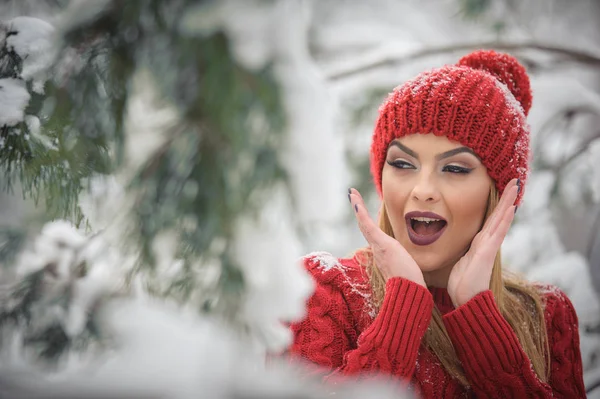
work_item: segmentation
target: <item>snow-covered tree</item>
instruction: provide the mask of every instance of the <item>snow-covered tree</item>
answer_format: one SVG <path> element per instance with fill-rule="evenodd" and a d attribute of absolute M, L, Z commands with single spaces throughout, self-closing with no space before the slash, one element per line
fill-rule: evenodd
<path fill-rule="evenodd" d="M 284 323 L 301 317 L 313 284 L 298 260 L 302 252 L 299 237 L 306 228 L 297 220 L 293 194 L 299 178 L 290 158 L 297 142 L 288 135 L 304 123 L 291 112 L 305 106 L 304 85 L 298 80 L 307 54 L 307 7 L 300 1 L 219 2 L 182 0 L 177 1 L 127 2 L 104 0 L 71 2 L 51 24 L 30 16 L 2 20 L 0 42 L 0 162 L 5 190 L 19 182 L 24 198 L 45 199 L 46 218 L 54 219 L 37 232 L 26 226 L 3 229 L 0 256 L 4 268 L 0 304 L 0 359 L 0 389 L 3 395 L 31 394 L 67 397 L 136 395 L 156 397 L 295 397 L 318 398 L 328 395 L 321 385 L 298 378 L 291 369 L 264 368 L 265 353 L 283 351 L 292 338 Z M 349 398 L 368 390 L 383 398 L 392 393 L 387 387 L 338 387 Z"/>

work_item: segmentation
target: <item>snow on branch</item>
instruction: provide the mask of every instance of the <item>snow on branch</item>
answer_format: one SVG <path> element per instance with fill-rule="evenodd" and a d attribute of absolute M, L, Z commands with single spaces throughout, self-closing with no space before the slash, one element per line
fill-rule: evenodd
<path fill-rule="evenodd" d="M 536 50 L 563 57 L 573 62 L 594 67 L 600 67 L 600 54 L 578 49 L 565 47 L 544 43 L 532 41 L 527 41 L 519 43 L 507 43 L 491 41 L 486 42 L 462 43 L 438 47 L 430 47 L 406 54 L 388 54 L 380 55 L 371 59 L 361 56 L 359 61 L 351 65 L 346 65 L 339 67 L 324 68 L 325 74 L 329 80 L 334 81 L 342 80 L 348 78 L 361 74 L 373 69 L 384 67 L 388 67 L 412 61 L 429 56 L 447 53 L 472 50 L 482 48 L 491 48 L 506 51 Z"/>
<path fill-rule="evenodd" d="M 118 260 L 98 235 L 86 236 L 73 227 L 69 222 L 58 220 L 45 225 L 40 235 L 20 254 L 16 263 L 16 281 L 0 285 L 0 330 L 2 338 L 0 344 L 2 363 L 7 364 L 43 360 L 47 361 L 59 359 L 63 353 L 67 351 L 73 341 L 90 334 L 90 322 L 94 315 L 94 310 L 102 299 L 116 292 L 119 285 Z"/>

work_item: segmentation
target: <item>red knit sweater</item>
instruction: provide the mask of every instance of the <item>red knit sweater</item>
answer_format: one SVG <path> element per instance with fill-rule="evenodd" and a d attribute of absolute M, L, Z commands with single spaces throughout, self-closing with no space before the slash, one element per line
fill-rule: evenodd
<path fill-rule="evenodd" d="M 551 360 L 550 382 L 544 384 L 537 377 L 515 334 L 498 309 L 491 291 L 481 293 L 455 310 L 445 289 L 434 288 L 428 289 L 403 278 L 388 279 L 383 303 L 377 315 L 370 301 L 370 291 L 364 268 L 360 267 L 356 259 L 337 259 L 326 253 L 315 253 L 305 257 L 305 266 L 316 281 L 316 291 L 308 302 L 307 317 L 302 321 L 292 325 L 294 340 L 290 352 L 329 370 L 326 379 L 333 383 L 340 376 L 363 374 L 387 374 L 411 381 L 414 388 L 425 398 L 483 397 L 488 398 L 585 398 L 579 341 L 577 316 L 571 303 L 564 293 L 551 286 L 542 286 Z M 430 321 L 434 303 L 443 315 L 443 321 L 471 386 L 471 390 L 466 390 L 444 370 L 434 354 L 420 344 Z"/>

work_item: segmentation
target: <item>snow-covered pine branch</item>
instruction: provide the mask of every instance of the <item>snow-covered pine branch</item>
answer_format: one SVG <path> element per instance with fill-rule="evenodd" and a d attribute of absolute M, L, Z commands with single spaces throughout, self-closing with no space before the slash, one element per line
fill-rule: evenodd
<path fill-rule="evenodd" d="M 11 341 L 3 341 L 11 364 L 26 364 L 45 373 L 50 365 L 55 368 L 54 377 L 82 381 L 81 373 L 101 366 L 114 384 L 114 370 L 133 369 L 140 377 L 118 382 L 139 385 L 155 379 L 157 391 L 177 392 L 168 396 L 185 397 L 200 390 L 233 390 L 239 398 L 252 381 L 259 381 L 258 392 L 271 389 L 260 376 L 266 350 L 280 351 L 289 343 L 290 332 L 282 323 L 301 317 L 312 282 L 297 259 L 301 252 L 296 234 L 293 208 L 277 155 L 283 135 L 284 121 L 277 80 L 267 63 L 249 68 L 232 54 L 230 39 L 222 26 L 211 32 L 182 32 L 179 24 L 191 13 L 193 4 L 164 2 L 144 3 L 107 1 L 92 14 L 84 12 L 85 2 L 75 2 L 66 15 L 82 17 L 60 28 L 66 45 L 60 49 L 46 96 L 55 100 L 52 115 L 41 127 L 57 134 L 56 160 L 69 166 L 69 173 L 32 173 L 61 183 L 61 177 L 73 176 L 74 192 L 89 188 L 87 201 L 76 203 L 91 231 L 104 231 L 92 238 L 64 222 L 51 222 L 19 258 L 17 282 L 6 290 L 6 313 L 17 315 L 2 325 Z M 102 148 L 104 138 L 109 138 L 117 161 L 114 177 L 124 196 L 113 202 L 105 175 L 82 182 L 98 169 L 94 149 L 84 144 L 88 139 Z M 112 293 L 121 280 L 128 283 L 123 289 L 135 300 L 110 307 Z M 203 328 L 184 329 L 172 342 L 175 325 L 190 318 Z M 297 392 L 302 383 L 283 385 L 281 389 Z M 147 377 L 170 366 L 163 379 Z M 128 21 L 128 29 L 115 29 L 114 21 Z M 170 309 L 157 317 L 151 305 Z M 228 382 L 241 376 L 253 376 L 234 385 Z M 191 365 L 183 378 L 178 364 Z M 159 325 L 163 327 L 159 346 L 155 340 Z M 50 193 L 63 200 L 65 193 L 59 189 Z M 171 342 L 178 350 L 159 351 Z M 155 314 L 144 324 L 144 312 Z M 240 369 L 229 367 L 235 362 L 242 362 Z"/>
<path fill-rule="evenodd" d="M 18 257 L 15 276 L 3 284 L 0 299 L 0 323 L 3 364 L 55 365 L 65 353 L 69 351 L 76 340 L 84 341 L 96 334 L 93 326 L 94 312 L 101 300 L 118 291 L 122 275 L 118 267 L 120 263 L 114 252 L 107 248 L 99 235 L 85 236 L 66 221 L 55 221 L 45 225 L 40 234 Z"/>
<path fill-rule="evenodd" d="M 23 17 L 18 17 L 8 21 L 0 21 L 0 152 L 6 152 L 21 149 L 9 136 L 18 136 L 24 142 L 19 146 L 25 148 L 30 137 L 38 138 L 40 131 L 40 123 L 37 115 L 27 113 L 32 97 L 44 94 L 44 86 L 47 79 L 47 73 L 53 62 L 54 57 L 52 41 L 54 37 L 54 28 L 49 24 L 37 18 Z M 42 143 L 47 143 L 48 138 L 41 138 Z M 4 153 L 1 158 L 7 158 Z"/>
<path fill-rule="evenodd" d="M 445 46 L 423 48 L 403 54 L 383 52 L 376 49 L 362 55 L 354 61 L 338 61 L 329 66 L 324 66 L 327 78 L 332 81 L 338 81 L 356 76 L 377 68 L 388 67 L 398 67 L 406 63 L 430 56 L 455 53 L 484 48 L 492 48 L 500 51 L 519 52 L 530 50 L 539 51 L 569 62 L 581 64 L 592 67 L 598 67 L 600 63 L 600 54 L 576 48 L 563 47 L 548 43 L 533 41 L 525 41 L 512 43 L 508 42 L 491 41 L 485 42 L 457 43 Z M 534 61 L 527 64 L 539 65 Z"/>
<path fill-rule="evenodd" d="M 3 365 L 0 369 L 0 396 L 14 397 L 109 398 L 123 397 L 182 398 L 208 397 L 213 398 L 296 398 L 319 399 L 329 397 L 331 388 L 325 388 L 318 380 L 303 376 L 302 368 L 292 368 L 282 359 L 272 359 L 269 369 L 263 369 L 264 353 L 255 346 L 256 342 L 241 335 L 222 320 L 209 315 L 202 315 L 194 309 L 137 294 L 135 289 L 123 290 L 123 258 L 104 242 L 102 233 L 86 236 L 66 221 L 56 221 L 47 224 L 33 242 L 19 257 L 16 282 L 0 290 L 0 359 Z M 269 291 L 263 275 L 261 286 L 250 285 L 249 289 L 260 297 L 249 297 L 249 319 L 257 323 L 267 323 L 278 318 L 289 304 L 279 304 L 274 313 L 261 315 L 261 306 L 268 308 L 267 301 L 277 297 L 284 298 L 289 287 L 279 287 L 278 294 Z M 367 393 L 374 398 L 397 398 L 400 392 L 381 381 L 339 384 L 334 387 L 336 393 L 346 398 L 360 398 Z"/>
<path fill-rule="evenodd" d="M 87 61 L 91 58 L 87 52 L 73 53 L 72 49 L 60 47 L 60 32 L 48 23 L 38 18 L 20 16 L 0 23 L 0 170 L 3 174 L 0 189 L 11 190 L 16 182 L 21 187 L 25 197 L 38 201 L 42 193 L 47 211 L 54 216 L 64 216 L 77 217 L 77 198 L 84 179 L 92 173 L 104 173 L 108 172 L 107 141 L 93 135 L 95 129 L 87 121 L 83 122 L 74 104 L 78 104 L 81 98 L 74 98 L 74 93 L 68 90 L 69 83 L 62 81 L 60 71 L 68 70 L 74 72 L 74 67 L 71 58 Z M 95 67 L 91 64 L 80 69 L 78 78 L 83 78 L 85 73 L 97 75 Z"/>

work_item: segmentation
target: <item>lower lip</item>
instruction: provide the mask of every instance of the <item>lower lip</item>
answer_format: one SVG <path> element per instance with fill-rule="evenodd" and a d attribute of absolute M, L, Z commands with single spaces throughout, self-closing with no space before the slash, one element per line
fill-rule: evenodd
<path fill-rule="evenodd" d="M 416 245 L 423 246 L 429 245 L 433 243 L 439 239 L 444 232 L 447 226 L 447 224 L 438 232 L 434 234 L 425 236 L 417 234 L 413 229 L 409 221 L 407 225 L 408 236 L 412 243 Z"/>

